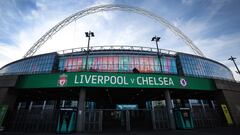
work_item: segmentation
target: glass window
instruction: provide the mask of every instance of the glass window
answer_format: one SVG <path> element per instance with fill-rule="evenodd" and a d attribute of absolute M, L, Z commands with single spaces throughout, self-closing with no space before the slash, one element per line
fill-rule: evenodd
<path fill-rule="evenodd" d="M 199 57 L 185 54 L 180 54 L 178 55 L 182 65 L 181 65 L 183 69 L 184 74 L 186 75 L 200 77 L 216 78 L 220 78 L 225 79 L 234 80 L 232 74 L 230 70 L 224 66 L 213 61 Z"/>
<path fill-rule="evenodd" d="M 21 60 L 11 64 L 7 66 L 2 69 L 1 70 L 1 74 L 11 75 L 12 74 L 23 74 L 40 73 L 51 72 L 51 70 L 53 66 L 53 62 L 56 56 L 55 52 L 50 54 L 46 54 L 41 56 L 37 56 L 31 57 L 24 59 Z M 49 62 L 47 62 L 47 58 L 50 56 L 52 56 L 52 59 L 49 59 Z"/>
<path fill-rule="evenodd" d="M 141 72 L 158 72 L 160 71 L 159 60 L 157 56 L 134 55 L 133 55 L 93 55 L 89 57 L 88 62 L 88 68 L 92 71 L 116 72 L 134 72 L 132 71 L 135 67 L 136 68 Z M 80 71 L 86 67 L 84 67 L 85 63 L 85 58 L 81 56 L 78 56 L 73 58 L 71 57 L 64 58 L 62 57 L 59 58 L 59 70 L 63 70 L 65 69 L 69 72 L 71 72 Z M 162 67 L 162 68 L 165 73 L 176 74 L 177 74 L 176 59 L 177 58 L 172 57 L 168 57 L 164 56 L 166 57 L 161 57 Z"/>

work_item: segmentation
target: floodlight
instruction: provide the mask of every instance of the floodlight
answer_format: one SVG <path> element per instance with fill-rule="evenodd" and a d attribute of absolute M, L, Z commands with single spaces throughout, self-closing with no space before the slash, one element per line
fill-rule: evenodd
<path fill-rule="evenodd" d="M 89 36 L 88 32 L 85 32 L 86 37 L 90 37 Z"/>

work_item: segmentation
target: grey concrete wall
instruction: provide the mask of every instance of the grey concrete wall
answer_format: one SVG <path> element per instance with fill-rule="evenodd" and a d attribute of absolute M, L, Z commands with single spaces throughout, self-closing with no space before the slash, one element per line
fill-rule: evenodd
<path fill-rule="evenodd" d="M 9 109 L 7 110 L 12 110 L 12 109 L 14 106 L 15 100 L 16 102 L 17 93 L 15 89 L 14 88 L 17 82 L 18 78 L 17 74 L 16 76 L 11 75 L 13 76 L 0 76 L 0 104 L 4 104 L 9 106 Z"/>
<path fill-rule="evenodd" d="M 18 79 L 18 76 L 0 76 L 0 88 L 16 87 L 15 86 Z"/>
<path fill-rule="evenodd" d="M 8 89 L 9 88 L 0 88 L 0 104 L 4 104 L 5 100 L 5 96 L 7 95 Z"/>
<path fill-rule="evenodd" d="M 12 89 L 8 88 L 0 88 L 0 104 L 4 104 L 9 105 L 15 104 L 14 103 L 16 99 L 16 91 Z"/>
<path fill-rule="evenodd" d="M 13 112 L 15 104 L 17 97 L 16 91 L 12 89 L 8 88 L 0 88 L 0 104 L 4 105 L 8 105 L 8 109 L 6 115 L 4 119 L 4 123 L 3 124 L 5 128 L 7 122 L 8 121 L 12 118 L 10 118 Z"/>
<path fill-rule="evenodd" d="M 226 103 L 228 106 L 228 108 L 232 116 L 233 120 L 236 125 L 240 126 L 240 83 L 230 81 L 220 80 L 215 80 L 215 82 L 217 89 L 222 91 L 223 97 L 226 102 Z"/>
<path fill-rule="evenodd" d="M 230 111 L 232 116 L 235 123 L 235 124 L 240 126 L 240 91 L 233 91 L 227 90 L 223 90 L 223 93 L 228 105 Z"/>
<path fill-rule="evenodd" d="M 240 91 L 240 83 L 235 82 L 233 81 L 219 80 L 214 80 L 216 85 L 217 89 L 225 90 L 229 90 Z"/>

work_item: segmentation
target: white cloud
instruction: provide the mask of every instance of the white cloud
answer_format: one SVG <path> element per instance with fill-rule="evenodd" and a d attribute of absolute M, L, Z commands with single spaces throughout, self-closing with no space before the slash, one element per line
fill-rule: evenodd
<path fill-rule="evenodd" d="M 182 4 L 187 5 L 192 5 L 193 1 L 194 0 L 181 0 Z"/>
<path fill-rule="evenodd" d="M 6 64 L 10 62 L 18 59 L 23 57 L 24 53 L 26 53 L 29 48 L 46 32 L 60 21 L 64 19 L 65 17 L 70 15 L 74 12 L 78 11 L 75 9 L 71 9 L 70 7 L 66 7 L 65 10 L 62 10 L 62 7 L 57 7 L 53 9 L 52 7 L 54 2 L 50 2 L 42 0 L 36 2 L 37 8 L 29 11 L 29 14 L 22 16 L 24 20 L 30 22 L 30 26 L 23 29 L 16 33 L 14 33 L 8 38 L 17 43 L 17 45 L 13 45 L 4 43 L 0 41 L 0 56 L 3 57 L 0 63 L 1 67 Z M 36 54 L 44 53 L 49 52 L 55 51 L 63 49 L 67 49 L 75 47 L 79 47 L 85 45 L 85 41 L 79 39 L 79 31 L 83 32 L 91 29 L 91 27 L 100 27 L 103 25 L 104 21 L 109 21 L 114 18 L 113 13 L 107 12 L 109 13 L 102 13 L 95 16 L 91 17 L 86 20 L 79 23 L 73 23 L 68 26 L 60 31 L 49 40 L 44 45 Z M 7 17 L 12 18 L 17 18 L 18 14 L 15 13 L 11 10 L 7 10 Z M 97 1 L 89 6 L 106 3 L 111 4 L 114 0 L 105 0 L 101 2 Z M 5 22 L 5 24 L 12 23 L 8 20 L 5 20 L 4 17 L 0 17 L 2 19 L 1 22 Z M 78 10 L 82 7 L 84 3 L 78 1 L 77 4 L 79 5 Z M 87 21 L 94 22 L 94 26 L 93 25 L 89 26 Z M 64 5 L 68 3 L 61 0 L 60 4 Z M 21 11 L 16 7 L 16 3 L 13 1 L 16 9 L 19 13 Z M 8 27 L 0 31 L 11 31 L 11 29 L 7 29 Z M 86 39 L 82 35 L 81 39 Z M 10 7 L 12 6 L 8 5 L 10 9 Z M 80 27 L 76 25 L 82 26 Z"/>

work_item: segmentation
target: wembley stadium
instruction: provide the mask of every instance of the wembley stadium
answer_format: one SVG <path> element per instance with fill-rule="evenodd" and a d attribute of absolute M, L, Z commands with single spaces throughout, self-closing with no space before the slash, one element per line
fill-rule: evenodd
<path fill-rule="evenodd" d="M 92 10 L 92 13 L 111 10 L 129 10 L 146 14 L 146 11 L 130 7 L 116 5 L 106 6 L 97 6 L 77 13 L 67 18 L 57 25 L 36 42 L 23 58 L 12 62 L 0 68 L 0 125 L 2 130 L 10 131 L 33 132 L 51 132 L 64 133 L 96 131 L 96 132 L 115 131 L 137 131 L 171 129 L 183 129 L 212 128 L 230 126 L 239 126 L 240 122 L 239 106 L 240 84 L 236 82 L 230 69 L 224 65 L 214 60 L 205 57 L 201 51 L 181 33 L 180 34 L 197 55 L 162 49 L 136 46 L 91 46 L 71 49 L 37 55 L 33 55 L 40 46 L 44 44 L 49 36 L 54 34 L 61 29 L 64 23 L 68 24 L 72 21 L 71 18 L 82 16 Z M 91 36 L 86 34 L 89 40 Z M 155 15 L 147 14 L 152 17 Z M 174 30 L 176 33 L 179 29 Z"/>

